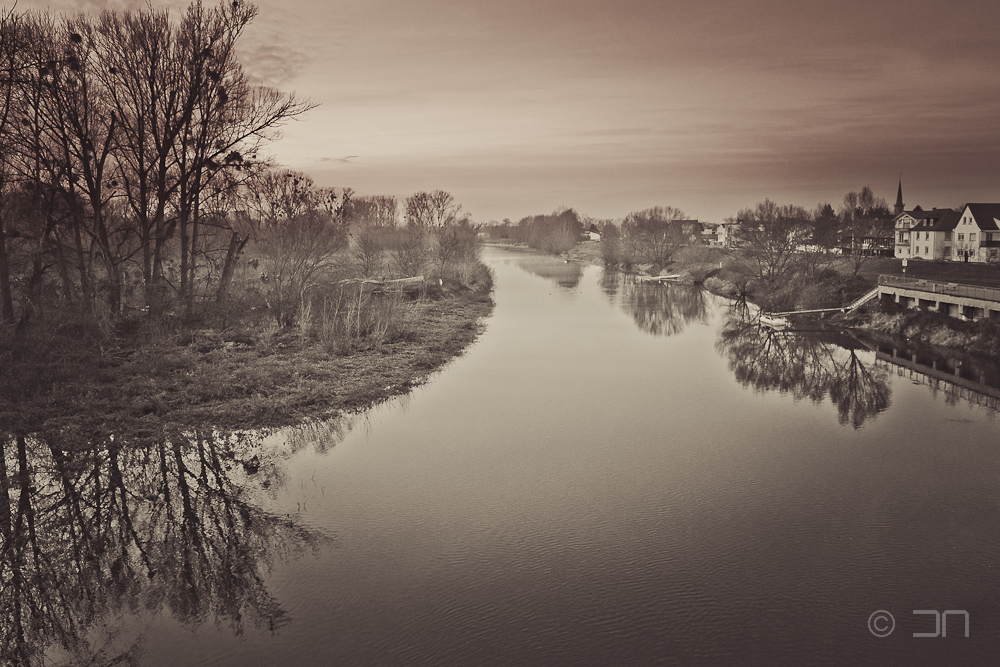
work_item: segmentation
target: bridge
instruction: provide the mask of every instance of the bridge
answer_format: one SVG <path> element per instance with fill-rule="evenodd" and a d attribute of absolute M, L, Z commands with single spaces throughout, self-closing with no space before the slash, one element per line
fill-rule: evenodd
<path fill-rule="evenodd" d="M 893 301 L 903 307 L 926 309 L 962 319 L 977 319 L 985 317 L 1000 317 L 1000 288 L 985 287 L 949 282 L 928 280 L 892 275 L 880 275 L 878 283 L 878 295 L 880 299 Z"/>
<path fill-rule="evenodd" d="M 831 313 L 835 312 L 842 313 L 847 313 L 852 312 L 863 305 L 873 300 L 879 296 L 879 289 L 877 286 L 848 305 L 844 306 L 829 308 L 812 309 L 767 313 L 764 314 L 774 317 L 783 317 L 791 315 L 801 315 Z"/>

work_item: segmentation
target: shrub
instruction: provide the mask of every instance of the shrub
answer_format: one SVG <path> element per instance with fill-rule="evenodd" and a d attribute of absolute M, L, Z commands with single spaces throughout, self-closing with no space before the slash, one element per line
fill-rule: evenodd
<path fill-rule="evenodd" d="M 476 231 L 466 219 L 461 221 L 446 225 L 436 230 L 435 236 L 434 257 L 440 273 L 444 276 L 454 263 L 468 263 L 477 261 L 479 257 L 479 245 Z"/>
<path fill-rule="evenodd" d="M 713 277 L 719 272 L 719 268 L 711 265 L 707 266 L 703 265 L 688 268 L 687 271 L 693 283 L 697 285 L 703 284 L 708 278 Z"/>
<path fill-rule="evenodd" d="M 404 277 L 418 276 L 422 273 L 427 254 L 427 240 L 422 229 L 413 226 L 409 226 L 397 231 L 391 245 L 391 252 L 392 260 L 398 272 Z"/>
<path fill-rule="evenodd" d="M 318 341 L 327 352 L 341 355 L 349 353 L 359 345 L 371 345 L 399 340 L 405 333 L 406 306 L 400 293 L 376 291 L 360 283 L 335 286 L 317 294 L 303 307 L 300 326 L 304 334 Z"/>
<path fill-rule="evenodd" d="M 352 246 L 352 253 L 358 264 L 358 268 L 362 276 L 369 277 L 379 274 L 382 270 L 385 252 L 390 242 L 390 231 L 385 228 L 369 225 L 362 225 L 356 231 Z"/>
<path fill-rule="evenodd" d="M 717 276 L 710 276 L 705 279 L 704 286 L 708 291 L 728 297 L 733 298 L 738 298 L 738 290 L 736 285 Z"/>

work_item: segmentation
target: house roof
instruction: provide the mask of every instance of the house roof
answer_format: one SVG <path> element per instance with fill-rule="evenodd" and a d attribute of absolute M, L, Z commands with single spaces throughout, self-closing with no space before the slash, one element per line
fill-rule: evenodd
<path fill-rule="evenodd" d="M 1000 219 L 1000 203 L 971 203 L 966 205 L 970 211 L 980 229 L 985 230 L 998 230 L 997 219 Z"/>
<path fill-rule="evenodd" d="M 894 216 L 893 220 L 896 221 L 905 216 L 918 220 L 924 218 L 933 212 L 931 211 L 925 211 L 920 206 L 916 206 L 913 210 L 905 210 Z"/>
<path fill-rule="evenodd" d="M 920 221 L 912 227 L 912 231 L 950 231 L 956 228 L 961 216 L 959 213 L 951 209 L 933 209 L 929 211 L 911 212 L 912 216 Z"/>

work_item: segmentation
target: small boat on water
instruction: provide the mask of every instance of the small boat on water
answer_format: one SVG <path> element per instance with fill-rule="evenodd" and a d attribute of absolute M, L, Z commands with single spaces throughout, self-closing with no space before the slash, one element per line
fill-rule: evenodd
<path fill-rule="evenodd" d="M 775 329 L 783 329 L 790 325 L 790 321 L 784 317 L 762 313 L 759 317 L 759 323 L 763 326 Z"/>
<path fill-rule="evenodd" d="M 636 278 L 640 282 L 663 282 L 681 279 L 681 274 L 666 274 L 668 275 L 652 276 L 640 276 Z"/>

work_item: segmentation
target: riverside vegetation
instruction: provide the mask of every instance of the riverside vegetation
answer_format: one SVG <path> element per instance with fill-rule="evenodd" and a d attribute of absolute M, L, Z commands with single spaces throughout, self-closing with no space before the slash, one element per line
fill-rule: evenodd
<path fill-rule="evenodd" d="M 262 150 L 283 122 L 309 111 L 311 103 L 251 82 L 237 56 L 236 43 L 258 12 L 252 4 L 237 0 L 211 8 L 193 2 L 179 18 L 156 8 L 59 17 L 40 12 L 0 9 L 0 201 L 0 430 L 9 433 L 97 433 L 154 434 L 166 425 L 241 428 L 277 426 L 358 407 L 406 390 L 476 337 L 480 318 L 490 313 L 492 276 L 480 260 L 476 228 L 448 192 L 419 192 L 400 202 L 388 196 L 357 196 L 349 189 L 317 188 L 306 174 L 274 167 Z"/>
<path fill-rule="evenodd" d="M 569 259 L 603 265 L 606 269 L 648 275 L 678 273 L 681 280 L 727 297 L 755 302 L 761 309 L 774 312 L 835 307 L 850 303 L 877 285 L 878 274 L 902 274 L 901 261 L 880 256 L 886 252 L 885 239 L 892 239 L 892 215 L 884 201 L 867 188 L 846 194 L 839 211 L 824 203 L 811 212 L 797 206 L 779 204 L 768 200 L 741 211 L 728 222 L 735 223 L 733 247 L 706 246 L 701 239 L 701 225 L 686 219 L 682 211 L 666 206 L 633 212 L 619 220 L 592 220 L 566 208 L 549 215 L 527 217 L 515 224 L 508 221 L 487 227 L 493 240 L 519 242 L 539 250 L 558 253 Z M 1000 326 L 990 320 L 967 322 L 935 313 L 901 310 L 893 304 L 871 303 L 853 314 L 828 316 L 830 323 L 924 344 L 992 356 L 1000 355 Z M 997 286 L 1000 273 L 993 266 L 932 262 L 910 262 L 909 274 L 926 278 Z M 584 229 L 599 232 L 601 241 L 582 240 Z"/>
<path fill-rule="evenodd" d="M 0 420 L 10 432 L 32 432 L 113 430 L 135 436 L 158 433 L 166 424 L 238 428 L 286 426 L 308 417 L 327 417 L 404 392 L 466 347 L 479 334 L 480 322 L 492 310 L 492 273 L 478 258 L 479 248 L 472 227 L 458 224 L 424 232 L 414 227 L 367 229 L 297 261 L 304 263 L 297 278 L 268 273 L 280 264 L 288 269 L 290 249 L 269 236 L 270 244 L 250 244 L 235 270 L 225 300 L 207 299 L 186 310 L 174 299 L 165 296 L 156 314 L 140 308 L 116 318 L 88 319 L 69 311 L 60 299 L 39 301 L 29 324 L 19 329 L 7 326 L 0 356 Z M 399 287 L 385 281 L 415 270 L 428 276 Z M 364 248 L 359 237 L 378 236 Z"/>

